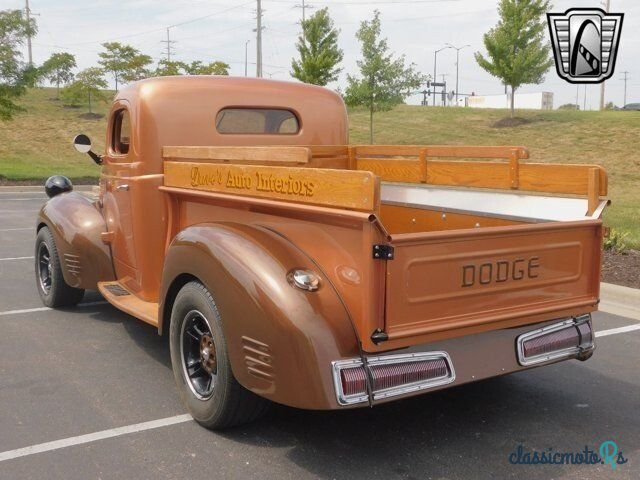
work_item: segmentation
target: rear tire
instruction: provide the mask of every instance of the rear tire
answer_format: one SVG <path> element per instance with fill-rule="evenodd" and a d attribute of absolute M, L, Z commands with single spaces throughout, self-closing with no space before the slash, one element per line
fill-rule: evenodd
<path fill-rule="evenodd" d="M 64 279 L 61 267 L 60 260 L 53 236 L 48 227 L 44 227 L 39 230 L 36 240 L 35 249 L 35 273 L 37 289 L 44 305 L 53 308 L 77 305 L 82 299 L 84 295 L 84 289 L 80 289 L 69 286 Z"/>
<path fill-rule="evenodd" d="M 185 285 L 178 294 L 172 309 L 170 328 L 170 346 L 172 365 L 175 379 L 180 395 L 189 412 L 197 422 L 209 429 L 221 429 L 231 427 L 252 421 L 264 414 L 268 407 L 269 402 L 246 389 L 237 382 L 233 375 L 228 355 L 227 344 L 223 332 L 221 318 L 216 305 L 209 291 L 201 283 L 193 281 Z"/>

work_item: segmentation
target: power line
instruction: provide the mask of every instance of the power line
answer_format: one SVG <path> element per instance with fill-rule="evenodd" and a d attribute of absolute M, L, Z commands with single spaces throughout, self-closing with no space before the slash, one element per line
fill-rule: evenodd
<path fill-rule="evenodd" d="M 140 32 L 129 34 L 102 40 L 84 42 L 72 43 L 66 45 L 65 48 L 69 46 L 98 44 L 113 41 L 140 36 L 152 33 L 155 33 L 166 30 L 167 27 L 160 27 L 162 28 L 157 28 Z M 178 27 L 184 25 L 222 14 L 248 5 L 253 4 L 253 0 L 251 0 L 241 4 L 215 12 L 171 25 L 168 28 Z"/>

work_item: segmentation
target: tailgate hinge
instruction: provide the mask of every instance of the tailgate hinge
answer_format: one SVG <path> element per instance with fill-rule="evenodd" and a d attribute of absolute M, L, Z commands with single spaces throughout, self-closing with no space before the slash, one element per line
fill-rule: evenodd
<path fill-rule="evenodd" d="M 383 260 L 394 260 L 394 247 L 390 245 L 382 244 L 377 244 L 373 246 L 373 258 Z"/>

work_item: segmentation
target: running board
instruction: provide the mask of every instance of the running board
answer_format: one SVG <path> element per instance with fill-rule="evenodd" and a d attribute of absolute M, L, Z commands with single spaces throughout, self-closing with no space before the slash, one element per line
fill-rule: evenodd
<path fill-rule="evenodd" d="M 158 327 L 158 303 L 144 301 L 139 298 L 128 290 L 121 282 L 115 281 L 108 282 L 98 282 L 98 290 L 108 302 L 120 310 L 154 326 Z"/>

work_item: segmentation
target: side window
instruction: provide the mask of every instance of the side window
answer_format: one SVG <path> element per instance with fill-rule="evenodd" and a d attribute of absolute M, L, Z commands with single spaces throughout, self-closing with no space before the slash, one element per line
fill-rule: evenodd
<path fill-rule="evenodd" d="M 129 114 L 126 109 L 123 109 L 115 112 L 114 116 L 112 140 L 112 149 L 115 154 L 125 155 L 129 152 L 130 136 L 130 123 Z"/>
<path fill-rule="evenodd" d="M 298 119 L 294 113 L 289 110 L 283 109 L 251 108 L 225 108 L 219 112 L 216 118 L 216 128 L 219 133 L 224 134 L 280 134 L 282 135 L 298 133 L 300 128 Z"/>

